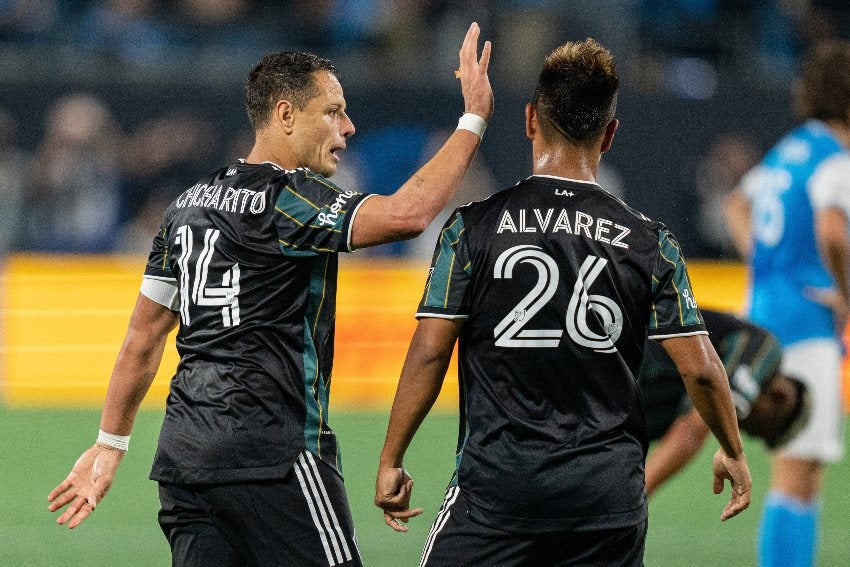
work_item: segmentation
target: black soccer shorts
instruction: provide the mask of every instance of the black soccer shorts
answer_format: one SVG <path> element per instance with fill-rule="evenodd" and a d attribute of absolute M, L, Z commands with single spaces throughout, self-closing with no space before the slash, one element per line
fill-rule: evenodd
<path fill-rule="evenodd" d="M 420 567 L 456 567 L 460 566 L 537 567 L 554 566 L 611 567 L 642 567 L 647 526 L 646 521 L 634 526 L 619 529 L 575 532 L 574 531 L 542 534 L 521 534 L 506 532 L 476 523 L 468 518 L 466 498 L 458 487 L 454 486 L 447 490 L 445 500 L 429 533 L 420 561 Z"/>
<path fill-rule="evenodd" d="M 175 567 L 315 566 L 358 567 L 362 564 L 355 540 L 353 524 L 342 480 L 335 471 L 305 451 L 298 458 L 287 477 L 281 480 L 257 481 L 215 485 L 181 485 L 161 483 L 159 489 L 161 505 L 159 523 L 171 547 L 172 563 Z"/>

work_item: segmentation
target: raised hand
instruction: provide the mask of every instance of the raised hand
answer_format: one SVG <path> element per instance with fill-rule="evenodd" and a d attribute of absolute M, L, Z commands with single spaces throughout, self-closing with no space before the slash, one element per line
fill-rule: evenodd
<path fill-rule="evenodd" d="M 484 43 L 480 58 L 478 58 L 478 41 L 480 33 L 480 29 L 477 23 L 473 22 L 467 32 L 459 53 L 459 59 L 460 65 L 457 74 L 460 81 L 465 104 L 465 112 L 473 113 L 488 121 L 493 114 L 494 102 L 493 94 L 488 75 L 488 70 L 491 52 L 491 44 L 489 40 Z"/>
<path fill-rule="evenodd" d="M 111 487 L 117 468 L 125 452 L 107 448 L 96 444 L 84 452 L 77 461 L 69 474 L 48 496 L 49 505 L 48 509 L 53 512 L 67 506 L 63 513 L 56 520 L 59 525 L 66 525 L 72 530 L 90 515 Z"/>

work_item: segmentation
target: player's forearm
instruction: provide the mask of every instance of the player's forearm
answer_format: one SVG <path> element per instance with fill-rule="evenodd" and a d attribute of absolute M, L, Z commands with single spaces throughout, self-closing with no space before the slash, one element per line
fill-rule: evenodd
<path fill-rule="evenodd" d="M 100 428 L 104 431 L 117 435 L 130 435 L 137 411 L 155 376 L 164 350 L 165 338 L 153 349 L 138 344 L 128 335 L 113 369 L 102 414 Z"/>
<path fill-rule="evenodd" d="M 400 378 L 392 408 L 385 443 L 380 458 L 380 466 L 401 467 L 404 455 L 413 437 L 439 395 L 452 353 L 454 340 L 451 334 L 436 337 L 425 329 L 430 323 L 444 324 L 445 321 L 426 321 L 419 324 L 409 349 Z"/>
<path fill-rule="evenodd" d="M 396 394 L 388 426 L 386 439 L 380 458 L 380 466 L 395 467 L 401 467 L 407 449 L 413 437 L 439 395 L 444 374 L 447 367 L 447 362 L 440 375 L 440 368 L 418 369 L 402 374 Z"/>
<path fill-rule="evenodd" d="M 850 266 L 850 242 L 847 237 L 847 224 L 843 213 L 833 208 L 819 214 L 817 218 L 817 235 L 821 254 L 828 269 L 835 279 L 838 290 L 846 301 L 850 299 L 850 281 L 847 271 Z"/>
<path fill-rule="evenodd" d="M 743 449 L 738 428 L 736 412 L 732 400 L 728 380 L 721 366 L 720 371 L 707 369 L 706 372 L 683 377 L 687 389 L 694 406 L 697 410 L 705 423 L 714 435 L 725 453 L 732 458 L 739 458 L 743 453 Z"/>
<path fill-rule="evenodd" d="M 708 428 L 696 412 L 692 411 L 676 420 L 660 441 L 647 460 L 645 476 L 647 495 L 651 496 L 655 490 L 685 467 L 699 453 L 709 433 Z"/>
<path fill-rule="evenodd" d="M 130 435 L 137 411 L 155 376 L 162 358 L 168 334 L 177 323 L 177 315 L 144 297 L 140 296 L 131 318 L 127 333 L 113 368 L 101 418 L 100 430 L 116 435 Z"/>
<path fill-rule="evenodd" d="M 467 130 L 459 129 L 452 134 L 440 150 L 392 195 L 388 197 L 388 217 L 384 219 L 387 225 L 396 227 L 396 238 L 412 238 L 422 233 L 453 198 L 465 175 L 480 143 L 480 138 L 475 134 Z"/>

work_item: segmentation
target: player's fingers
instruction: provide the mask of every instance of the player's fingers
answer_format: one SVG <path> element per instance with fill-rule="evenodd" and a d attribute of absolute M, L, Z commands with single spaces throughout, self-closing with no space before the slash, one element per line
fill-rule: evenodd
<path fill-rule="evenodd" d="M 477 43 L 479 32 L 478 24 L 474 21 L 468 30 L 459 54 L 460 56 L 461 72 L 466 71 L 470 71 L 476 61 L 477 49 Z"/>
<path fill-rule="evenodd" d="M 69 490 L 55 497 L 49 505 L 48 507 L 49 511 L 53 512 L 63 507 L 77 497 L 77 491 Z"/>
<path fill-rule="evenodd" d="M 747 506 L 736 497 L 733 497 L 727 505 L 721 515 L 721 521 L 724 521 L 737 515 L 747 507 Z"/>
<path fill-rule="evenodd" d="M 389 514 L 385 513 L 384 515 L 385 523 L 395 531 L 400 532 L 407 532 L 408 528 L 402 524 L 399 520 Z"/>
<path fill-rule="evenodd" d="M 79 511 L 68 523 L 68 528 L 73 529 L 81 523 L 93 512 L 94 508 L 90 506 L 88 502 L 84 502 Z"/>
<path fill-rule="evenodd" d="M 49 493 L 48 497 L 48 501 L 52 501 L 58 496 L 66 491 L 70 488 L 72 484 L 69 476 L 58 485 Z"/>
<path fill-rule="evenodd" d="M 57 524 L 62 525 L 66 524 L 70 520 L 77 514 L 82 506 L 86 501 L 81 496 L 77 496 L 70 502 L 65 510 L 57 519 Z"/>
<path fill-rule="evenodd" d="M 488 71 L 491 53 L 492 49 L 492 45 L 490 41 L 485 41 L 482 51 L 481 57 L 479 61 L 479 73 L 482 75 L 486 75 Z"/>
<path fill-rule="evenodd" d="M 724 484 L 724 479 L 716 474 L 713 480 L 713 494 L 719 494 L 723 492 Z"/>
<path fill-rule="evenodd" d="M 421 515 L 423 512 L 423 508 L 417 508 L 413 509 L 406 509 L 392 512 L 391 515 L 397 519 L 406 522 L 411 518 Z"/>

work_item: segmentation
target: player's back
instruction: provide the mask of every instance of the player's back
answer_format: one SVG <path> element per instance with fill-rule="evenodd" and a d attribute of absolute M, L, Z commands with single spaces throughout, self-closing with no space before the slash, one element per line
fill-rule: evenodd
<path fill-rule="evenodd" d="M 808 338 L 833 336 L 833 326 L 829 309 L 807 297 L 808 288 L 827 288 L 833 286 L 833 279 L 822 263 L 815 236 L 814 219 L 815 215 L 809 194 L 812 177 L 825 160 L 843 150 L 840 145 L 823 122 L 811 120 L 802 125 L 784 137 L 742 181 L 743 188 L 752 205 L 752 224 L 753 240 L 750 318 L 774 332 L 784 345 Z"/>
<path fill-rule="evenodd" d="M 419 315 L 445 314 L 445 305 L 459 304 L 469 314 L 459 336 L 463 419 L 458 483 L 475 509 L 471 512 L 481 521 L 514 530 L 548 531 L 581 525 L 598 528 L 635 524 L 643 515 L 643 462 L 647 444 L 643 412 L 635 381 L 647 328 L 685 332 L 679 310 L 654 309 L 659 289 L 668 289 L 671 280 L 682 275 L 678 246 L 663 226 L 635 212 L 594 184 L 537 175 L 484 201 L 462 207 L 444 230 L 443 239 L 449 241 L 438 254 Z M 677 302 L 692 301 L 686 280 Z M 438 257 L 444 253 L 456 254 L 450 263 Z"/>
<path fill-rule="evenodd" d="M 337 264 L 337 251 L 349 249 L 350 210 L 365 196 L 339 190 L 324 178 L 304 169 L 285 171 L 271 164 L 234 163 L 184 192 L 169 207 L 149 261 L 146 277 L 177 280 L 181 321 L 176 344 L 182 358 L 172 384 L 153 475 L 155 479 L 173 482 L 217 482 L 280 477 L 305 447 L 335 467 L 338 459 L 335 437 L 325 421 L 332 360 Z"/>

